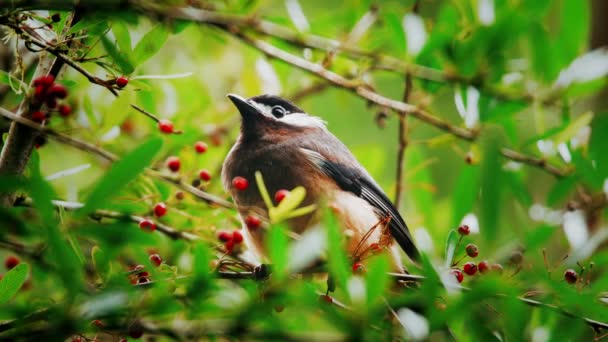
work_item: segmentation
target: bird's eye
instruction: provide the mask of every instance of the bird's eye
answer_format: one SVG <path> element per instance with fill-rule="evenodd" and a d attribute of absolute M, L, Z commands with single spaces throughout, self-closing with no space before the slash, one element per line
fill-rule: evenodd
<path fill-rule="evenodd" d="M 272 115 L 277 118 L 281 118 L 286 115 L 286 110 L 282 107 L 277 105 L 277 106 L 272 107 L 271 110 Z"/>

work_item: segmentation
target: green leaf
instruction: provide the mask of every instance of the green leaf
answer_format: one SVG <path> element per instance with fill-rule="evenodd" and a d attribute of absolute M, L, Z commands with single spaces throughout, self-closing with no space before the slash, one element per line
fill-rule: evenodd
<path fill-rule="evenodd" d="M 603 175 L 605 178 L 608 173 L 608 139 L 606 135 L 608 131 L 608 113 L 604 112 L 605 113 L 598 114 L 591 124 L 591 129 L 592 131 L 589 143 L 589 160 L 594 160 L 597 175 Z"/>
<path fill-rule="evenodd" d="M 140 65 L 153 56 L 158 52 L 165 43 L 168 38 L 168 30 L 161 24 L 157 25 L 145 35 L 138 43 L 135 47 L 132 54 L 130 55 L 131 59 L 136 65 Z"/>
<path fill-rule="evenodd" d="M 51 201 L 55 198 L 55 194 L 51 186 L 44 179 L 41 173 L 40 166 L 40 157 L 38 151 L 34 150 L 31 156 L 30 161 L 28 166 L 30 174 L 30 183 L 28 186 L 30 195 L 33 201 L 33 205 L 37 208 L 39 213 L 46 225 L 50 226 L 54 226 L 57 221 L 54 213 L 55 209 Z"/>
<path fill-rule="evenodd" d="M 545 244 L 554 233 L 559 230 L 554 227 L 544 225 L 539 227 L 532 229 L 526 232 L 525 243 L 526 241 L 526 249 L 532 251 L 536 250 Z"/>
<path fill-rule="evenodd" d="M 105 115 L 103 115 L 101 130 L 104 132 L 112 127 L 117 125 L 123 121 L 127 117 L 129 113 L 132 109 L 130 105 L 133 101 L 134 95 L 136 95 L 132 92 L 125 92 L 123 91 L 119 97 L 115 98 L 109 108 L 105 111 Z"/>
<path fill-rule="evenodd" d="M 269 210 L 274 207 L 273 206 L 272 201 L 271 201 L 269 193 L 263 179 L 263 176 L 260 171 L 256 171 L 254 177 L 255 175 L 256 184 L 258 187 L 261 196 L 265 204 Z"/>
<path fill-rule="evenodd" d="M 2 279 L 0 279 L 0 304 L 3 304 L 7 302 L 15 295 L 25 282 L 29 273 L 30 269 L 29 265 L 25 263 L 20 263 L 12 269 L 5 273 Z"/>
<path fill-rule="evenodd" d="M 527 187 L 523 179 L 523 174 L 520 172 L 504 172 L 505 179 L 509 186 L 509 190 L 511 191 L 524 207 L 529 207 L 532 203 L 532 198 Z"/>
<path fill-rule="evenodd" d="M 132 50 L 132 46 L 131 37 L 128 28 L 126 24 L 120 20 L 112 21 L 112 31 L 113 33 L 120 51 L 122 53 L 130 54 Z"/>
<path fill-rule="evenodd" d="M 433 197 L 433 193 L 429 186 L 434 183 L 428 165 L 428 159 L 425 159 L 422 149 L 410 149 L 406 155 L 406 164 L 411 171 L 406 173 L 407 180 L 411 186 L 409 191 L 409 195 L 416 205 L 416 209 L 424 215 L 425 225 L 430 227 L 435 226 L 435 219 L 436 213 L 434 210 Z"/>
<path fill-rule="evenodd" d="M 557 50 L 560 54 L 562 67 L 566 65 L 582 52 L 587 45 L 590 19 L 589 3 L 584 1 L 576 0 L 563 0 L 560 18 L 560 24 L 558 36 L 560 38 L 556 40 L 557 46 Z"/>
<path fill-rule="evenodd" d="M 562 131 L 555 135 L 553 139 L 556 145 L 567 142 L 573 137 L 584 127 L 590 124 L 593 119 L 593 112 L 587 112 L 581 115 L 565 127 Z"/>
<path fill-rule="evenodd" d="M 108 37 L 104 35 L 101 39 L 102 44 L 108 54 L 112 59 L 122 74 L 131 74 L 134 70 L 134 60 L 126 52 L 122 52 L 118 50 L 114 42 L 110 41 Z"/>
<path fill-rule="evenodd" d="M 328 239 L 328 249 L 329 273 L 340 287 L 345 285 L 350 272 L 349 262 L 346 256 L 342 237 L 344 236 L 342 233 L 336 218 L 331 212 L 327 211 L 325 214 L 325 225 L 327 229 Z"/>
<path fill-rule="evenodd" d="M 388 273 L 389 269 L 389 262 L 386 254 L 382 254 L 370 260 L 367 268 L 368 272 L 366 278 L 367 302 L 369 306 L 381 299 L 383 294 L 388 287 L 389 283 Z"/>
<path fill-rule="evenodd" d="M 208 248 L 202 244 L 198 244 L 193 247 L 193 276 L 188 288 L 189 298 L 206 298 L 206 294 L 211 284 L 210 262 L 211 258 Z"/>
<path fill-rule="evenodd" d="M 91 259 L 93 263 L 94 268 L 97 273 L 98 281 L 103 281 L 106 277 L 108 273 L 110 264 L 106 254 L 98 246 L 94 246 L 91 250 Z"/>
<path fill-rule="evenodd" d="M 547 197 L 547 204 L 552 207 L 557 205 L 561 201 L 567 198 L 568 194 L 572 192 L 580 178 L 576 176 L 571 176 L 565 178 L 559 179 L 555 184 L 549 193 Z"/>
<path fill-rule="evenodd" d="M 9 73 L 3 70 L 0 70 L 0 83 L 8 85 L 15 91 L 20 94 L 22 90 L 27 90 L 28 86 L 22 81 L 9 74 Z"/>
<path fill-rule="evenodd" d="M 49 254 L 56 264 L 61 266 L 58 272 L 59 277 L 61 278 L 68 293 L 74 295 L 78 294 L 80 286 L 82 282 L 81 264 L 73 245 L 72 245 L 65 240 L 70 238 L 69 233 L 62 233 L 57 225 L 57 220 L 54 207 L 52 201 L 56 196 L 53 190 L 46 180 L 42 176 L 40 170 L 40 159 L 37 151 L 33 151 L 30 161 L 29 168 L 31 179 L 30 178 L 29 191 L 34 205 L 37 209 L 47 230 L 47 234 L 46 238 L 48 246 L 45 252 Z"/>
<path fill-rule="evenodd" d="M 155 155 L 160 149 L 162 145 L 162 138 L 155 137 L 142 144 L 119 160 L 112 165 L 110 169 L 96 186 L 87 199 L 83 208 L 79 210 L 80 215 L 86 215 L 98 208 L 104 206 L 106 201 L 139 175 L 152 161 Z"/>
<path fill-rule="evenodd" d="M 488 128 L 488 135 L 481 144 L 484 148 L 482 157 L 481 174 L 481 226 L 484 233 L 483 236 L 489 241 L 495 241 L 496 234 L 498 231 L 498 221 L 501 204 L 502 192 L 504 185 L 504 172 L 502 169 L 500 153 L 501 140 L 500 136 L 501 132 L 496 129 L 492 130 Z"/>
<path fill-rule="evenodd" d="M 267 243 L 267 249 L 269 252 L 272 264 L 272 268 L 273 280 L 281 281 L 286 279 L 287 275 L 287 264 L 288 244 L 287 229 L 282 225 L 279 224 L 271 226 L 268 232 Z"/>
<path fill-rule="evenodd" d="M 445 251 L 445 263 L 446 267 L 450 267 L 452 264 L 455 253 L 456 247 L 458 243 L 459 239 L 459 235 L 458 234 L 455 230 L 451 229 L 448 234 L 446 242 Z"/>
<path fill-rule="evenodd" d="M 452 205 L 453 211 L 451 227 L 457 226 L 464 216 L 473 210 L 474 206 L 479 194 L 479 179 L 480 169 L 478 166 L 470 165 L 464 165 L 462 169 L 456 183 L 452 196 Z"/>
<path fill-rule="evenodd" d="M 85 16 L 82 20 L 78 21 L 75 25 L 73 25 L 67 33 L 67 35 L 71 35 L 83 30 L 87 30 L 91 34 L 95 35 L 104 32 L 108 25 L 106 19 L 104 18 Z"/>
<path fill-rule="evenodd" d="M 300 205 L 304 199 L 306 195 L 306 190 L 303 186 L 298 186 L 290 191 L 290 193 L 281 201 L 277 207 L 271 207 L 269 210 L 269 215 L 271 222 L 276 223 L 283 221 L 287 219 L 308 214 L 314 210 L 315 206 L 308 206 L 303 208 L 295 209 Z"/>

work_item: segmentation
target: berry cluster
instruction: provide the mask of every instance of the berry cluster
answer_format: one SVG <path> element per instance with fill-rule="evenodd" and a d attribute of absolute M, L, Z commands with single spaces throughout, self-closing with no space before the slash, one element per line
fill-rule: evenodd
<path fill-rule="evenodd" d="M 151 277 L 149 272 L 145 271 L 145 266 L 140 264 L 132 267 L 129 271 L 129 279 L 132 284 L 146 284 L 151 281 Z M 150 262 L 157 267 L 158 267 L 163 263 L 163 259 L 160 255 L 156 253 L 151 253 L 149 257 Z"/>
<path fill-rule="evenodd" d="M 236 253 L 240 250 L 241 244 L 243 241 L 243 237 L 240 231 L 237 230 L 230 232 L 223 231 L 218 234 L 218 239 L 224 243 L 224 247 L 226 251 L 226 253 L 231 254 Z"/>
<path fill-rule="evenodd" d="M 466 262 L 461 268 L 457 267 L 460 262 L 466 257 L 475 258 L 479 255 L 479 248 L 474 244 L 470 243 L 465 246 L 465 255 L 459 260 L 452 265 L 452 269 L 450 271 L 460 284 L 464 279 L 464 275 L 472 276 L 478 273 L 484 274 L 490 271 L 502 272 L 503 268 L 499 263 L 491 263 L 486 260 L 481 261 L 478 263 L 471 261 Z M 457 230 L 460 235 L 460 239 L 458 242 L 456 249 L 457 249 L 463 239 L 470 234 L 470 227 L 466 225 L 460 225 Z"/>
<path fill-rule="evenodd" d="M 52 110 L 56 110 L 61 116 L 66 117 L 70 115 L 72 111 L 72 109 L 69 104 L 58 102 L 68 97 L 68 91 L 63 85 L 56 83 L 53 75 L 47 75 L 36 78 L 33 82 L 34 91 L 33 96 L 35 100 L 40 104 L 46 104 L 48 110 L 46 113 L 39 110 L 31 113 L 31 119 L 37 122 L 41 123 L 49 118 Z"/>

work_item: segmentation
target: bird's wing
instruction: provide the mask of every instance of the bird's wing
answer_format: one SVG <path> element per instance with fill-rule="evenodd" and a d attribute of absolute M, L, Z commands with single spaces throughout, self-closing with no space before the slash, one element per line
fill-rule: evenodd
<path fill-rule="evenodd" d="M 319 171 L 333 179 L 342 190 L 348 191 L 363 199 L 372 205 L 377 211 L 381 218 L 390 217 L 389 225 L 389 229 L 392 236 L 398 243 L 407 255 L 414 261 L 419 261 L 420 256 L 407 227 L 402 217 L 384 193 L 369 176 L 338 162 L 331 161 L 324 157 L 319 153 L 309 149 L 301 148 L 301 150 L 308 159 Z"/>

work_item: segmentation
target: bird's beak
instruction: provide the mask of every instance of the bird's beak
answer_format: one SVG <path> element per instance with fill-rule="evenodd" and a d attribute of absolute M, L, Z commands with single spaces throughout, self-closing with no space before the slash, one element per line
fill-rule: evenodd
<path fill-rule="evenodd" d="M 258 113 L 258 109 L 254 106 L 246 99 L 238 95 L 234 94 L 228 94 L 227 97 L 232 101 L 235 106 L 240 112 L 243 119 L 247 119 L 254 118 Z"/>

